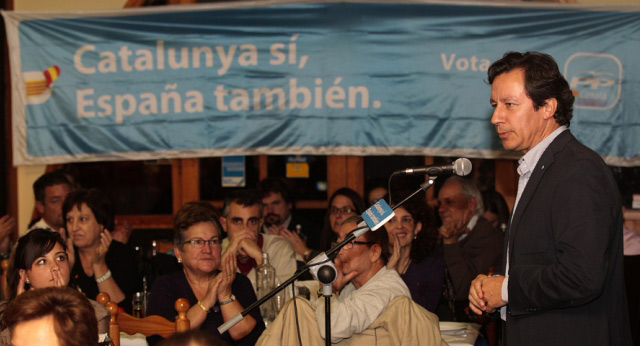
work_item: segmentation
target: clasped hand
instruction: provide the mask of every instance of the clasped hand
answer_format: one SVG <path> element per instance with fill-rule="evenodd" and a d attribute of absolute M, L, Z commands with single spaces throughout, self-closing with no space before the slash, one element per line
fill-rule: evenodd
<path fill-rule="evenodd" d="M 480 274 L 472 281 L 469 292 L 469 306 L 472 311 L 478 315 L 482 315 L 483 312 L 492 313 L 507 303 L 502 300 L 502 285 L 505 278 L 504 276 L 489 276 Z"/>

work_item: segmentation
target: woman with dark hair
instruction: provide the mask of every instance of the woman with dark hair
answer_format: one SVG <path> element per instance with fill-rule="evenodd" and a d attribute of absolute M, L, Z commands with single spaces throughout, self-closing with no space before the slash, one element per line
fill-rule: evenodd
<path fill-rule="evenodd" d="M 279 234 L 292 242 L 295 252 L 299 255 L 306 261 L 311 260 L 322 251 L 325 251 L 331 248 L 331 244 L 336 240 L 341 223 L 349 217 L 354 216 L 361 215 L 366 208 L 362 197 L 356 192 L 349 188 L 343 187 L 334 192 L 329 201 L 329 207 L 325 215 L 323 228 L 320 237 L 319 251 L 313 248 L 319 245 L 307 244 L 294 232 L 284 231 Z"/>
<path fill-rule="evenodd" d="M 186 298 L 191 306 L 187 313 L 191 328 L 206 331 L 234 345 L 254 345 L 265 328 L 259 309 L 255 309 L 221 336 L 217 328 L 225 322 L 239 314 L 248 306 L 257 300 L 251 283 L 247 277 L 236 271 L 236 256 L 232 252 L 221 259 L 221 227 L 218 221 L 218 213 L 208 202 L 186 202 L 175 215 L 174 250 L 179 263 L 182 263 L 182 270 L 159 278 L 153 284 L 149 301 L 148 315 L 161 315 L 171 321 L 175 320 L 174 301 L 179 298 Z M 160 341 L 161 337 L 151 337 L 147 339 L 152 346 Z"/>
<path fill-rule="evenodd" d="M 489 189 L 481 192 L 485 211 L 482 215 L 485 219 L 491 222 L 493 226 L 500 229 L 505 232 L 509 221 L 510 213 L 509 208 L 504 198 L 500 193 L 493 189 Z"/>
<path fill-rule="evenodd" d="M 27 291 L 49 287 L 64 287 L 68 285 L 70 278 L 70 270 L 66 245 L 59 233 L 44 229 L 34 229 L 19 239 L 11 258 L 7 272 L 7 281 L 9 302 L 13 300 L 18 296 Z M 98 327 L 101 333 L 106 333 L 108 329 L 109 313 L 103 306 L 94 301 L 89 301 L 93 306 L 98 323 Z M 1 327 L 3 330 L 6 326 L 3 312 L 7 302 L 0 303 Z M 0 338 L 0 345 L 8 343 L 8 331 L 4 330 Z"/>
<path fill-rule="evenodd" d="M 366 207 L 362 198 L 357 192 L 349 188 L 343 187 L 334 192 L 329 201 L 329 206 L 325 215 L 321 238 L 320 250 L 325 251 L 330 249 L 332 243 L 337 239 L 340 226 L 346 219 L 352 216 L 360 215 L 365 211 Z"/>
<path fill-rule="evenodd" d="M 132 309 L 132 297 L 135 292 L 140 290 L 141 280 L 138 271 L 138 260 L 135 251 L 126 245 L 112 239 L 110 232 L 114 226 L 114 209 L 106 195 L 97 189 L 78 190 L 69 194 L 65 200 L 63 207 L 63 214 L 65 218 L 65 227 L 69 236 L 73 241 L 76 260 L 71 273 L 72 283 L 78 288 L 90 299 L 95 299 L 99 291 L 109 294 L 111 301 L 115 302 L 129 314 Z"/>
<path fill-rule="evenodd" d="M 386 223 L 385 227 L 389 236 L 389 247 L 392 255 L 387 264 L 387 269 L 395 269 L 409 288 L 413 300 L 429 311 L 434 312 L 438 304 L 441 294 L 444 281 L 445 269 L 445 263 L 442 257 L 434 254 L 438 238 L 438 231 L 433 222 L 434 218 L 424 201 L 417 198 L 407 200 L 402 206 L 394 210 L 395 216 Z"/>

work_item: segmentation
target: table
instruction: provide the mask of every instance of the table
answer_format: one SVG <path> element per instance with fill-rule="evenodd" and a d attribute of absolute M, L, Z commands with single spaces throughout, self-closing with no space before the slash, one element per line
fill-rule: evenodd
<path fill-rule="evenodd" d="M 475 323 L 449 322 L 439 322 L 439 327 L 443 340 L 450 346 L 473 346 L 479 334 L 480 325 Z"/>

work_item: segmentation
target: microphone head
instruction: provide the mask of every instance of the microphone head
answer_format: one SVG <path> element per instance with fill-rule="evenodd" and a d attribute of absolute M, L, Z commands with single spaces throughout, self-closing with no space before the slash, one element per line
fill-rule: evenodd
<path fill-rule="evenodd" d="M 471 171 L 472 169 L 472 165 L 469 159 L 465 158 L 458 158 L 454 163 L 454 170 L 456 175 L 460 176 L 464 176 L 468 175 Z"/>

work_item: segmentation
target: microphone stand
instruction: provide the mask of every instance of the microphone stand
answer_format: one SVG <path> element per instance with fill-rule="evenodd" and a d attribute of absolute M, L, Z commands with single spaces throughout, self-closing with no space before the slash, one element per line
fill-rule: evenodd
<path fill-rule="evenodd" d="M 222 334 L 239 322 L 254 309 L 262 304 L 277 294 L 286 287 L 291 284 L 299 277 L 309 271 L 311 267 L 320 266 L 334 259 L 339 251 L 348 243 L 353 241 L 363 234 L 370 230 L 366 225 L 360 225 L 347 235 L 344 239 L 329 250 L 317 256 L 304 266 L 298 269 L 292 276 L 279 286 L 276 287 L 270 292 L 247 307 L 240 313 L 234 316 L 218 328 L 219 333 Z M 331 293 L 326 295 L 323 288 L 323 294 L 325 297 L 325 337 L 326 345 L 331 345 L 330 328 L 330 301 Z M 419 189 L 418 189 L 395 206 L 393 208 L 394 210 L 399 207 L 405 202 L 416 194 L 421 191 L 425 191 L 434 184 L 436 177 L 430 176 L 428 180 L 421 184 Z M 315 260 L 324 255 L 328 258 L 315 263 Z M 335 280 L 336 273 L 334 272 L 334 277 L 332 281 Z M 322 267 L 318 271 L 324 271 Z"/>
<path fill-rule="evenodd" d="M 293 282 L 299 277 L 310 270 L 311 267 L 315 266 L 319 266 L 329 261 L 332 261 L 343 246 L 357 238 L 355 234 L 359 230 L 363 229 L 368 230 L 366 226 L 355 228 L 356 232 L 351 233 L 341 242 L 326 252 L 327 260 L 316 263 L 309 263 L 297 270 L 292 276 L 279 286 L 276 287 L 270 292 L 246 308 L 240 313 L 234 316 L 218 328 L 219 333 L 222 334 L 239 322 L 254 309 L 262 304 L 277 294 L 283 289 Z M 323 254 L 317 255 L 322 256 Z"/>

